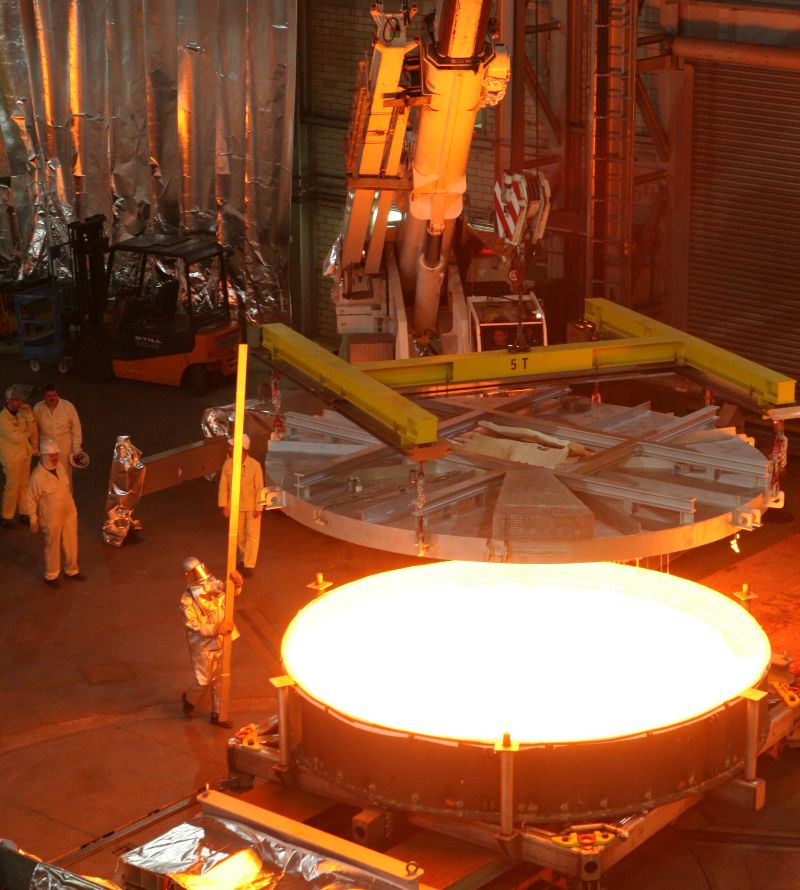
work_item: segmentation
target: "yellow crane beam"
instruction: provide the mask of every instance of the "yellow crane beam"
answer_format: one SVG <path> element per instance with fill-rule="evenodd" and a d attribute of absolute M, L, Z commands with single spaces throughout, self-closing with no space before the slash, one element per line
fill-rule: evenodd
<path fill-rule="evenodd" d="M 667 325 L 605 299 L 593 298 L 585 301 L 585 316 L 595 323 L 598 335 L 602 338 L 608 336 L 630 338 L 660 338 L 677 336 L 681 342 L 681 362 L 703 373 L 712 381 L 719 381 L 722 385 L 739 393 L 763 409 L 793 403 L 795 399 L 795 380 L 694 336 L 679 331 Z"/>
<path fill-rule="evenodd" d="M 667 338 L 640 338 L 626 340 L 573 343 L 534 348 L 523 352 L 512 352 L 504 349 L 458 355 L 431 356 L 357 364 L 358 368 L 368 376 L 394 389 L 431 387 L 479 383 L 484 381 L 535 382 L 537 377 L 550 378 L 601 369 L 608 370 L 629 368 L 633 366 L 671 365 L 678 361 L 681 348 L 680 340 Z"/>
<path fill-rule="evenodd" d="M 693 368 L 762 410 L 795 402 L 795 383 L 793 379 L 604 299 L 587 299 L 585 306 L 585 316 L 595 323 L 598 333 L 611 339 L 563 344 L 515 352 L 500 350 L 449 356 L 431 356 L 351 365 L 281 323 L 263 326 L 262 341 L 273 365 L 337 404 L 337 408 L 390 444 L 421 460 L 441 454 L 444 446 L 438 444 L 438 418 L 394 390 L 400 389 L 461 387 L 493 381 L 526 384 L 578 375 L 590 376 L 592 372 L 633 374 L 638 370 L 676 367 Z"/>
<path fill-rule="evenodd" d="M 283 324 L 266 324 L 262 329 L 262 344 L 269 353 L 271 364 L 309 389 L 334 402 L 345 415 L 351 416 L 381 439 L 419 459 L 435 456 L 443 450 L 438 445 L 438 422 L 436 416 L 391 389 Z"/>
<path fill-rule="evenodd" d="M 359 368 L 371 377 L 396 390 L 475 383 L 482 381 L 504 381 L 545 379 L 600 370 L 607 372 L 667 365 L 696 369 L 712 382 L 716 382 L 758 408 L 764 409 L 794 403 L 796 383 L 793 379 L 735 354 L 607 300 L 597 298 L 585 300 L 585 316 L 596 324 L 600 340 L 534 348 L 526 352 L 491 351 L 453 356 L 433 356 L 359 364 Z"/>

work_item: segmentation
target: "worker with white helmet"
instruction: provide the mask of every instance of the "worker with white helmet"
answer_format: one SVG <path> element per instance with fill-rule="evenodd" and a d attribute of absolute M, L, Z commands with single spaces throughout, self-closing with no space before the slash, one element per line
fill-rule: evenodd
<path fill-rule="evenodd" d="M 260 493 L 264 486 L 263 470 L 259 462 L 249 456 L 250 438 L 246 433 L 242 435 L 242 459 L 238 531 L 238 560 L 241 573 L 245 576 L 250 576 L 257 561 L 260 538 L 262 507 L 258 504 Z M 223 465 L 220 475 L 218 494 L 218 505 L 227 519 L 230 515 L 231 489 L 233 466 L 232 458 L 233 450 L 233 438 L 228 438 L 228 456 Z"/>
<path fill-rule="evenodd" d="M 25 508 L 30 517 L 31 532 L 38 533 L 40 528 L 44 535 L 45 568 L 44 579 L 47 586 L 58 587 L 63 550 L 64 571 L 66 578 L 73 581 L 84 581 L 85 577 L 79 571 L 78 560 L 77 509 L 71 493 L 69 480 L 59 458 L 59 445 L 51 440 L 43 440 L 40 444 L 41 461 L 35 468 L 29 479 Z"/>
<path fill-rule="evenodd" d="M 4 395 L 4 406 L 0 411 L 0 461 L 5 477 L 0 524 L 3 528 L 13 528 L 15 516 L 18 512 L 23 522 L 28 519 L 24 505 L 30 473 L 31 456 L 36 452 L 37 435 L 35 421 L 31 409 L 25 402 L 30 393 L 31 387 L 15 384 L 6 389 Z"/>
<path fill-rule="evenodd" d="M 182 703 L 185 716 L 192 719 L 196 707 L 208 689 L 211 694 L 211 724 L 230 729 L 231 722 L 219 718 L 223 638 L 230 633 L 234 640 L 239 636 L 233 624 L 225 621 L 225 588 L 222 582 L 215 578 L 197 557 L 189 557 L 182 563 L 186 579 L 186 587 L 180 601 L 195 678 L 193 686 L 182 695 Z M 231 574 L 235 595 L 239 595 L 243 583 L 241 575 L 235 569 Z"/>
<path fill-rule="evenodd" d="M 34 405 L 33 412 L 40 438 L 55 441 L 59 447 L 59 459 L 71 484 L 73 461 L 79 464 L 85 459 L 82 447 L 82 430 L 77 411 L 73 403 L 60 397 L 54 384 L 50 383 L 43 386 L 43 399 Z"/>

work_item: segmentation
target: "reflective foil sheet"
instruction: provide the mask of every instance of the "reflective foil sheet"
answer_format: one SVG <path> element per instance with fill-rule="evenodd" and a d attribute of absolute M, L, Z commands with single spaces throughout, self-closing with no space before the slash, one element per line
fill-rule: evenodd
<path fill-rule="evenodd" d="M 69 257 L 64 249 L 69 240 L 68 225 L 74 218 L 72 207 L 67 203 L 61 167 L 57 159 L 47 162 L 45 176 L 37 179 L 32 205 L 33 215 L 33 227 L 18 276 L 19 280 L 45 278 L 51 274 L 59 280 L 70 280 L 72 276 Z"/>
<path fill-rule="evenodd" d="M 66 241 L 63 230 L 67 221 L 101 213 L 109 220 L 113 243 L 144 232 L 203 232 L 230 247 L 230 299 L 243 298 L 249 322 L 289 321 L 287 278 L 297 27 L 294 0 L 225 0 L 152 0 L 146 3 L 112 0 L 82 2 L 3 0 L 0 7 L 0 173 L 3 187 L 0 197 L 0 282 L 42 275 L 54 248 Z"/>
<path fill-rule="evenodd" d="M 117 885 L 102 879 L 84 877 L 40 861 L 36 866 L 33 872 L 29 886 L 29 890 L 97 890 L 97 888 L 116 888 Z"/>
<path fill-rule="evenodd" d="M 10 185 L 3 184 L 0 180 L 0 280 L 11 280 L 15 278 L 21 263 L 21 257 L 19 239 L 17 227 L 13 192 Z"/>
<path fill-rule="evenodd" d="M 207 816 L 202 816 L 177 826 L 158 838 L 124 854 L 118 861 L 113 879 L 124 887 L 173 887 L 236 890 L 254 890 L 258 888 L 277 888 L 281 890 L 341 890 L 370 887 L 374 890 L 388 890 L 392 885 L 361 869 L 275 838 L 235 821 Z"/>
<path fill-rule="evenodd" d="M 251 439 L 250 455 L 261 462 L 265 459 L 274 423 L 274 412 L 270 403 L 257 399 L 247 399 L 245 403 L 245 418 L 244 431 Z M 235 412 L 235 404 L 206 408 L 203 412 L 201 426 L 204 438 L 223 436 L 228 437 L 232 435 Z"/>
<path fill-rule="evenodd" d="M 138 530 L 142 524 L 133 517 L 133 512 L 140 499 L 143 488 L 146 467 L 141 461 L 141 452 L 133 444 L 128 436 L 117 436 L 109 479 L 108 490 L 105 508 L 107 517 L 102 528 L 103 541 L 112 546 L 120 547 L 131 529 Z"/>

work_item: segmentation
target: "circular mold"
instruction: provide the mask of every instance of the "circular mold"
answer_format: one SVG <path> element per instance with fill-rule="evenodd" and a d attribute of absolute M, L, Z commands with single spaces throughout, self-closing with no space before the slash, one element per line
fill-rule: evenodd
<path fill-rule="evenodd" d="M 350 790 L 402 806 L 494 816 L 499 798 L 497 744 L 506 736 L 521 749 L 514 755 L 516 809 L 519 817 L 543 820 L 629 811 L 691 793 L 734 773 L 742 761 L 745 741 L 745 709 L 740 694 L 761 682 L 770 660 L 770 645 L 760 625 L 734 601 L 696 583 L 635 567 L 601 563 L 535 566 L 487 563 L 437 563 L 370 576 L 327 593 L 305 607 L 289 625 L 282 644 L 283 666 L 301 694 L 302 744 L 297 753 L 301 763 Z"/>

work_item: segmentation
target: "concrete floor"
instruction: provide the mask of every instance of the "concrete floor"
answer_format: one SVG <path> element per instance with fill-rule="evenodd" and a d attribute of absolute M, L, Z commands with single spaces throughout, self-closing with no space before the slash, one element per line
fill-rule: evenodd
<path fill-rule="evenodd" d="M 224 565 L 227 528 L 216 507 L 216 486 L 202 479 L 144 498 L 136 514 L 143 524 L 141 540 L 116 549 L 103 544 L 100 533 L 109 469 L 116 435 L 127 434 L 146 455 L 198 440 L 203 407 L 231 402 L 234 387 L 221 388 L 200 399 L 170 388 L 123 381 L 92 385 L 54 371 L 33 375 L 20 360 L 0 358 L 0 388 L 13 382 L 44 383 L 53 376 L 62 395 L 77 404 L 92 465 L 74 475 L 79 512 L 81 568 L 89 580 L 52 590 L 42 583 L 41 540 L 23 527 L 0 531 L 0 561 L 4 576 L 0 636 L 0 836 L 12 839 L 23 849 L 51 861 L 225 777 L 225 734 L 204 719 L 184 720 L 179 696 L 190 680 L 190 666 L 178 605 L 183 585 L 182 559 L 195 554 L 220 574 Z M 768 780 L 766 810 L 754 815 L 716 804 L 699 807 L 623 861 L 604 881 L 609 890 L 662 890 L 795 888 L 800 844 L 800 754 L 787 750 L 778 761 L 761 761 L 759 770 Z M 236 724 L 261 721 L 274 704 L 268 678 L 279 672 L 279 640 L 292 615 L 314 594 L 306 586 L 320 570 L 334 584 L 408 564 L 414 560 L 331 540 L 273 511 L 264 519 L 259 563 L 238 604 L 237 622 L 242 635 L 234 648 L 231 716 Z M 724 541 L 687 554 L 673 563 L 672 571 L 730 594 L 748 581 L 757 597 L 752 608 L 778 652 L 800 653 L 800 624 L 794 609 L 800 587 L 800 524 L 791 513 L 800 493 L 800 467 L 791 467 L 786 478 L 787 508 L 769 512 L 764 528 L 742 536 L 738 557 Z M 79 871 L 109 877 L 121 847 L 114 844 L 80 863 Z M 711 825 L 738 826 L 752 833 L 745 845 L 740 837 L 724 841 L 688 832 Z M 247 395 L 254 396 L 267 370 L 253 361 Z M 603 666 L 583 666 L 600 676 Z M 168 820 L 148 835 L 160 834 Z"/>

